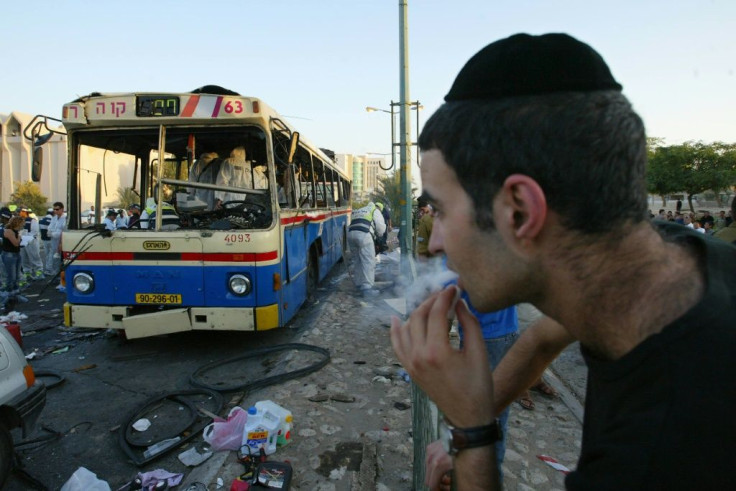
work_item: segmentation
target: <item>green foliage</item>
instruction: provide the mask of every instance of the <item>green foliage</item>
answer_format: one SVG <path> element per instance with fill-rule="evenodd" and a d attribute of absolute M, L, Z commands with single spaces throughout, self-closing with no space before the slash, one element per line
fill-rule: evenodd
<path fill-rule="evenodd" d="M 398 224 L 398 215 L 403 198 L 401 190 L 400 173 L 395 171 L 391 174 L 378 177 L 379 189 L 374 192 L 370 198 L 374 201 L 382 201 L 390 205 L 393 220 Z M 414 196 L 417 190 L 414 186 L 411 189 L 411 200 L 414 201 Z"/>
<path fill-rule="evenodd" d="M 15 191 L 11 196 L 11 202 L 19 206 L 24 206 L 32 210 L 37 216 L 45 216 L 45 212 L 48 207 L 48 198 L 42 194 L 38 185 L 31 181 L 22 182 L 14 182 Z"/>
<path fill-rule="evenodd" d="M 701 142 L 687 142 L 679 145 L 659 146 L 661 140 L 651 139 L 648 144 L 647 188 L 649 192 L 663 197 L 672 193 L 683 191 L 687 194 L 690 208 L 693 212 L 692 198 L 694 195 L 709 190 L 713 191 L 720 205 L 720 192 L 727 191 L 736 184 L 736 145 L 719 142 L 708 144 Z"/>
<path fill-rule="evenodd" d="M 118 203 L 117 207 L 122 209 L 127 210 L 131 204 L 138 204 L 140 200 L 139 196 L 135 193 L 133 189 L 128 187 L 117 187 L 117 195 Z"/>

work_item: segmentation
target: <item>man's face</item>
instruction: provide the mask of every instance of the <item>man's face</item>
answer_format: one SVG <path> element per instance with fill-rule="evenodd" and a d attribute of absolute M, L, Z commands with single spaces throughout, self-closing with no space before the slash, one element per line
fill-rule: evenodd
<path fill-rule="evenodd" d="M 482 311 L 496 310 L 513 304 L 509 297 L 513 294 L 514 260 L 500 234 L 496 230 L 488 231 L 480 230 L 475 222 L 474 206 L 470 197 L 461 186 L 454 171 L 446 164 L 440 150 L 430 150 L 422 154 L 421 174 L 423 190 L 429 196 L 434 213 L 434 222 L 429 244 L 430 251 L 436 254 L 443 252 L 447 255 L 448 267 L 459 274 L 458 286 L 468 292 L 473 306 Z"/>
<path fill-rule="evenodd" d="M 54 206 L 53 209 L 53 214 L 59 217 L 61 217 L 63 214 L 63 208 L 58 206 Z"/>

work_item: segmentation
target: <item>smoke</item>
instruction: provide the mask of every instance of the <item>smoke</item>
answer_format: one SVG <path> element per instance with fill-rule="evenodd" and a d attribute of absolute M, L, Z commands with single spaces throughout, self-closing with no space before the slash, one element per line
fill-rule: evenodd
<path fill-rule="evenodd" d="M 407 312 L 411 312 L 423 302 L 432 294 L 445 288 L 448 284 L 456 282 L 458 276 L 455 272 L 448 270 L 442 257 L 435 257 L 426 262 L 415 262 L 417 276 L 412 283 L 407 278 L 402 278 L 406 286 L 405 295 L 407 307 Z"/>

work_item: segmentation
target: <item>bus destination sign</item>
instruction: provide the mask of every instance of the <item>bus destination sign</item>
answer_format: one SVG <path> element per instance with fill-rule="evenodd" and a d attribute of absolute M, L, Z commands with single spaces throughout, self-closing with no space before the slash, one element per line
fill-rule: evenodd
<path fill-rule="evenodd" d="M 178 116 L 180 112 L 180 100 L 178 96 L 164 95 L 142 95 L 136 97 L 136 115 L 140 117 L 165 117 Z"/>

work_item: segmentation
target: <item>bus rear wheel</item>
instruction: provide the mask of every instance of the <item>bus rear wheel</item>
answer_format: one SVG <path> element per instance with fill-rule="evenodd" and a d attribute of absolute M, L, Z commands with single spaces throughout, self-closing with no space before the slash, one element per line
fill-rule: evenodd
<path fill-rule="evenodd" d="M 316 250 L 313 247 L 310 251 L 307 266 L 307 283 L 306 287 L 307 299 L 311 300 L 316 293 L 317 289 L 319 274 Z"/>
<path fill-rule="evenodd" d="M 347 254 L 348 245 L 347 240 L 347 231 L 345 227 L 343 227 L 342 235 L 341 252 L 342 253 L 340 258 L 337 262 L 343 262 L 346 260 Z"/>

